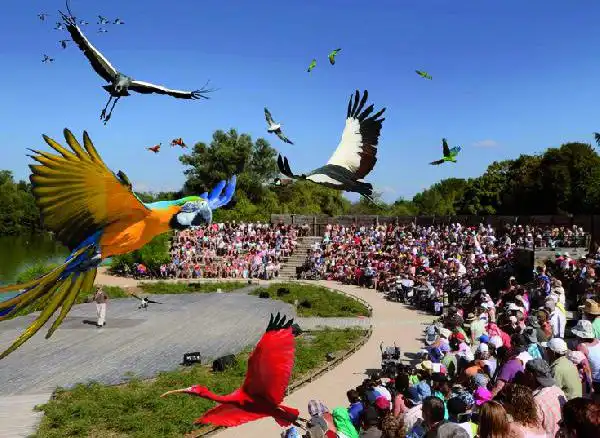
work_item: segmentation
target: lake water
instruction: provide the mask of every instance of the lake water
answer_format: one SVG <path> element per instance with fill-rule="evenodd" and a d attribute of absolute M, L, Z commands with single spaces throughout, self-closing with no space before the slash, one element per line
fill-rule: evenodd
<path fill-rule="evenodd" d="M 8 236 L 0 237 L 0 284 L 14 282 L 19 273 L 30 265 L 37 262 L 48 263 L 54 263 L 64 261 L 69 252 L 68 249 L 58 242 L 54 240 L 50 234 L 37 234 L 39 235 L 15 236 Z"/>

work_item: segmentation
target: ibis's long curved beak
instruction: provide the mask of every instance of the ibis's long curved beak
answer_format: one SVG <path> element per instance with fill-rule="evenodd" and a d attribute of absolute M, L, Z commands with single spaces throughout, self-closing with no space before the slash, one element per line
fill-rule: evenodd
<path fill-rule="evenodd" d="M 179 393 L 186 393 L 187 388 L 183 388 L 185 389 L 180 389 L 168 391 L 162 394 L 160 397 L 165 397 L 172 394 Z"/>

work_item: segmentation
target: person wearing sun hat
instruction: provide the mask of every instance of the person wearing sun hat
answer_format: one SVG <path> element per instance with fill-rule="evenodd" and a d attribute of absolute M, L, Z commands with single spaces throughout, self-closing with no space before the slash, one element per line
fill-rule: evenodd
<path fill-rule="evenodd" d="M 583 308 L 583 312 L 585 316 L 588 320 L 592 321 L 592 325 L 594 333 L 596 339 L 600 339 L 600 305 L 595 301 L 591 299 L 587 299 Z"/>
<path fill-rule="evenodd" d="M 600 341 L 594 337 L 594 330 L 591 322 L 587 320 L 579 320 L 576 326 L 572 328 L 571 332 L 581 340 L 577 348 L 578 351 L 582 352 L 585 356 L 589 365 L 589 370 L 593 388 L 595 393 L 600 393 Z"/>
<path fill-rule="evenodd" d="M 535 402 L 538 408 L 538 417 L 542 427 L 546 430 L 547 436 L 554 437 L 559 429 L 559 422 L 561 419 L 561 409 L 567 400 L 563 391 L 557 386 L 556 382 L 552 376 L 552 372 L 549 364 L 544 359 L 533 359 L 526 364 L 523 382 L 532 389 Z"/>
<path fill-rule="evenodd" d="M 548 347 L 547 351 L 550 365 L 552 371 L 552 375 L 557 384 L 564 392 L 568 400 L 582 396 L 582 386 L 578 371 L 574 364 L 567 358 L 568 348 L 566 342 L 560 338 L 552 338 L 548 343 Z"/>

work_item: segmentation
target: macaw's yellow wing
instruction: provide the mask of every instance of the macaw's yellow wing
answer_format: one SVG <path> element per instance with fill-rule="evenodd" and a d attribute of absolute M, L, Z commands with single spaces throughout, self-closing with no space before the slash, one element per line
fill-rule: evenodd
<path fill-rule="evenodd" d="M 64 129 L 64 136 L 71 151 L 44 135 L 44 141 L 61 155 L 32 150 L 36 155 L 30 156 L 40 164 L 30 165 L 32 173 L 30 177 L 34 194 L 45 226 L 56 234 L 58 239 L 72 250 L 82 243 L 85 239 L 112 223 L 120 221 L 134 224 L 150 214 L 150 210 L 139 201 L 134 194 L 128 180 L 120 179 L 111 172 L 100 157 L 86 132 L 83 135 L 83 148 L 68 129 Z"/>

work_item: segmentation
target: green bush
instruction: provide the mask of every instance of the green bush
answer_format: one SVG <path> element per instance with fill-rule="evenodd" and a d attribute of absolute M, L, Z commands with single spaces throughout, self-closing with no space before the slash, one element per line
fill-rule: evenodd
<path fill-rule="evenodd" d="M 19 273 L 16 279 L 16 284 L 24 283 L 41 277 L 45 275 L 51 271 L 59 266 L 59 264 L 53 263 L 46 263 L 38 261 L 30 265 L 25 269 Z"/>
<path fill-rule="evenodd" d="M 291 283 L 287 284 L 277 283 L 273 283 L 268 286 L 255 289 L 251 294 L 257 296 L 261 296 L 261 294 L 268 293 L 272 299 L 279 300 L 290 304 L 299 303 L 297 310 L 299 316 L 336 317 L 365 316 L 371 315 L 368 308 L 363 304 L 349 297 L 320 286 L 300 283 Z M 287 289 L 289 293 L 278 293 L 282 289 Z"/>
<path fill-rule="evenodd" d="M 158 281 L 156 282 L 140 283 L 139 286 L 144 292 L 155 294 L 171 294 L 194 293 L 212 293 L 220 289 L 224 292 L 229 292 L 246 287 L 247 285 L 243 282 L 232 281 L 214 282 L 170 282 Z"/>

